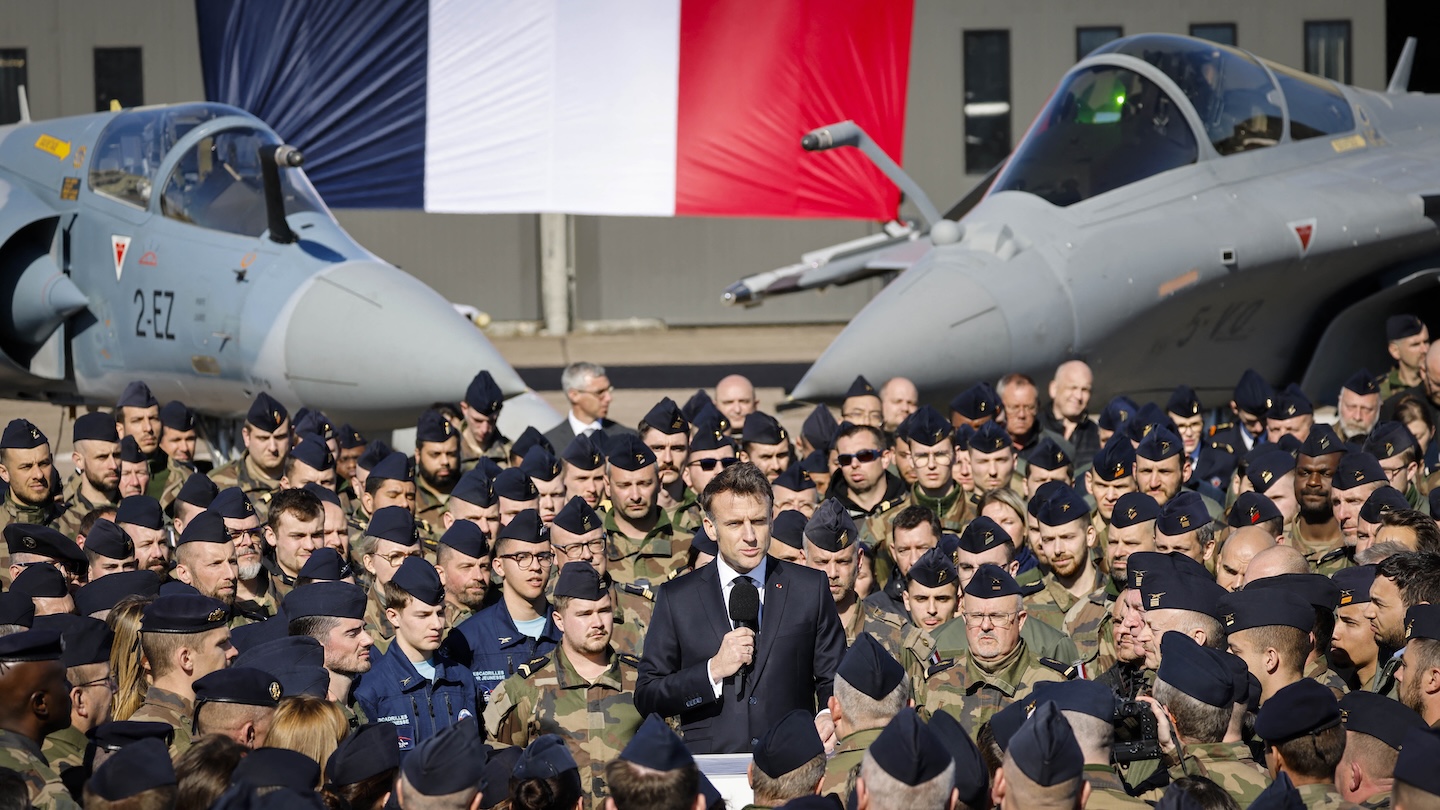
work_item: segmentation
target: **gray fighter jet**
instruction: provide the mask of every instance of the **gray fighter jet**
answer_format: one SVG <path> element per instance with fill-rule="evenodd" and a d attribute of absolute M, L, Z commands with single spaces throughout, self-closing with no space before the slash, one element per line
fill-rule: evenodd
<path fill-rule="evenodd" d="M 0 281 L 7 306 L 0 308 L 0 396 L 111 405 L 129 380 L 145 379 L 160 399 L 175 398 L 221 420 L 241 416 L 256 392 L 264 389 L 286 403 L 321 409 L 336 419 L 373 427 L 412 423 L 417 411 L 434 402 L 458 399 L 477 370 L 488 369 L 507 396 L 525 392 L 521 379 L 478 329 L 433 289 L 365 250 L 338 225 L 304 174 L 301 156 L 256 117 L 232 107 L 205 103 L 133 109 L 0 127 Z M 541 408 L 540 423 L 558 421 L 552 409 Z"/>
<path fill-rule="evenodd" d="M 1385 368 L 1383 319 L 1397 312 L 1431 313 L 1440 298 L 1440 98 L 1405 92 L 1414 49 L 1409 43 L 1386 94 L 1345 86 L 1257 58 L 1245 51 L 1187 37 L 1149 34 L 1113 41 L 1073 67 L 1003 166 L 947 214 L 810 257 L 802 264 L 743 280 L 726 291 L 726 301 L 748 304 L 770 295 L 902 271 L 847 326 L 791 392 L 796 400 L 839 398 L 858 373 L 878 381 L 893 375 L 910 377 L 932 401 L 1013 370 L 1046 375 L 1065 358 L 1084 358 L 1096 369 L 1097 393 L 1162 394 L 1183 380 L 1214 401 L 1226 401 L 1243 369 L 1253 367 L 1274 382 L 1299 381 L 1311 398 L 1332 398 L 1344 379 L 1360 367 Z M 806 149 L 867 145 L 862 133 L 846 122 L 807 134 Z"/>

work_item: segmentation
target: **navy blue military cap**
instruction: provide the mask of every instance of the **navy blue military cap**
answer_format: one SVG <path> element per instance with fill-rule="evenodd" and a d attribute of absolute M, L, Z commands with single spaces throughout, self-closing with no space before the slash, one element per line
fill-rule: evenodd
<path fill-rule="evenodd" d="M 1316 609 L 1328 612 L 1333 611 L 1338 605 L 1340 597 L 1339 587 L 1329 577 L 1314 573 L 1285 573 L 1253 580 L 1246 583 L 1245 590 L 1273 588 L 1280 588 L 1296 595 Z"/>
<path fill-rule="evenodd" d="M 983 424 L 976 428 L 975 434 L 969 439 L 969 448 L 973 451 L 986 455 L 1014 449 L 1012 439 L 1003 426 L 996 422 L 991 421 Z"/>
<path fill-rule="evenodd" d="M 1440 761 L 1440 731 L 1428 728 L 1421 728 L 1408 731 L 1402 740 L 1393 774 L 1395 781 L 1429 794 L 1440 795 L 1440 769 L 1435 768 L 1435 763 Z"/>
<path fill-rule="evenodd" d="M 1388 479 L 1376 458 L 1368 452 L 1347 452 L 1341 459 L 1332 478 L 1332 488 L 1342 491 L 1373 483 L 1388 484 Z"/>
<path fill-rule="evenodd" d="M 717 542 L 709 537 L 702 525 L 696 528 L 695 532 L 691 540 L 691 547 L 701 553 L 706 554 L 712 557 L 718 556 L 719 551 Z M 804 518 L 803 513 L 799 517 Z"/>
<path fill-rule="evenodd" d="M 1180 384 L 1172 393 L 1166 404 L 1165 412 L 1183 417 L 1194 417 L 1201 413 L 1202 407 L 1194 389 L 1187 385 Z"/>
<path fill-rule="evenodd" d="M 658 714 L 650 714 L 643 722 L 635 734 L 623 749 L 618 758 L 656 771 L 669 771 L 688 767 L 695 764 L 692 756 L 681 738 L 675 734 Z"/>
<path fill-rule="evenodd" d="M 24 523 L 12 523 L 4 527 L 3 533 L 9 554 L 25 553 L 36 554 L 79 565 L 84 565 L 87 561 L 83 553 L 75 542 L 57 530 L 50 527 Z"/>
<path fill-rule="evenodd" d="M 1271 499 L 1257 491 L 1248 491 L 1240 495 L 1230 509 L 1227 518 L 1227 525 L 1233 528 L 1255 525 L 1284 516 Z"/>
<path fill-rule="evenodd" d="M 1273 396 L 1271 406 L 1265 414 L 1267 419 L 1282 420 L 1313 414 L 1313 407 L 1310 401 L 1299 387 L 1293 383 Z"/>
<path fill-rule="evenodd" d="M 1203 572 L 1205 566 L 1177 553 L 1162 556 L 1172 557 L 1167 567 L 1157 570 L 1135 569 L 1134 554 L 1127 560 L 1127 571 L 1132 580 L 1140 579 L 1136 586 L 1141 591 L 1143 609 L 1176 609 L 1197 612 L 1219 618 L 1219 601 L 1227 592 L 1206 575 L 1191 572 L 1191 567 L 1186 565 L 1185 561 L 1192 563 Z"/>
<path fill-rule="evenodd" d="M 1092 472 L 1104 481 L 1113 481 L 1133 475 L 1136 458 L 1134 445 L 1123 435 L 1116 433 L 1095 455 L 1092 462 Z"/>
<path fill-rule="evenodd" d="M 1137 411 L 1134 417 L 1126 422 L 1123 431 L 1128 438 L 1138 443 L 1155 430 L 1159 428 L 1163 428 L 1178 437 L 1178 428 L 1168 414 L 1159 407 L 1153 403 L 1144 403 Z"/>
<path fill-rule="evenodd" d="M 232 543 L 222 517 L 214 511 L 206 511 L 196 516 L 187 524 L 177 540 L 177 546 L 195 542 L 202 542 L 218 544 Z"/>
<path fill-rule="evenodd" d="M 1057 527 L 1081 520 L 1089 521 L 1089 507 L 1085 500 L 1071 487 L 1062 485 L 1061 489 L 1055 491 L 1055 494 L 1041 502 L 1036 516 L 1041 524 L 1052 527 Z"/>
<path fill-rule="evenodd" d="M 60 632 L 64 650 L 60 659 L 66 668 L 109 662 L 115 634 L 104 621 L 68 613 L 61 613 L 36 617 L 33 629 L 52 629 Z"/>
<path fill-rule="evenodd" d="M 135 556 L 134 541 L 124 530 L 109 520 L 102 518 L 96 521 L 85 538 L 86 542 L 85 550 L 109 559 L 123 560 Z"/>
<path fill-rule="evenodd" d="M 1042 787 L 1049 787 L 1081 778 L 1084 765 L 1083 753 L 1067 721 L 1053 703 L 1041 704 L 1010 739 L 1006 754 L 1029 780 Z"/>
<path fill-rule="evenodd" d="M 637 435 L 627 433 L 611 437 L 607 445 L 607 459 L 612 466 L 628 471 L 637 471 L 656 464 L 656 457 L 649 447 L 643 443 Z"/>
<path fill-rule="evenodd" d="M 72 437 L 72 442 L 89 441 L 97 441 L 113 443 L 118 443 L 120 438 L 116 429 L 114 417 L 110 414 L 99 412 L 83 414 L 77 418 L 73 426 Z"/>
<path fill-rule="evenodd" d="M 511 455 L 523 458 L 526 452 L 533 446 L 542 446 L 554 453 L 555 449 L 547 439 L 533 426 L 528 426 L 515 441 L 511 448 Z"/>
<path fill-rule="evenodd" d="M 958 548 L 968 553 L 979 554 L 997 546 L 1013 542 L 1006 531 L 996 522 L 987 516 L 982 515 L 976 517 L 967 524 L 958 537 Z"/>
<path fill-rule="evenodd" d="M 936 547 L 928 550 L 912 565 L 908 575 L 909 579 L 929 588 L 936 588 L 947 584 L 958 583 L 958 572 L 949 555 L 940 548 Z"/>
<path fill-rule="evenodd" d="M 370 477 L 382 480 L 408 481 L 413 483 L 415 471 L 414 461 L 407 455 L 398 451 L 392 451 L 372 467 L 369 473 Z"/>
<path fill-rule="evenodd" d="M 873 385 L 862 375 L 858 375 L 847 390 L 844 396 L 845 399 L 860 397 L 872 397 L 879 398 L 879 394 Z"/>
<path fill-rule="evenodd" d="M 650 408 L 643 418 L 643 424 L 650 429 L 654 429 L 665 435 L 673 435 L 683 433 L 688 433 L 690 425 L 677 404 L 670 397 L 664 397 L 660 401 Z"/>
<path fill-rule="evenodd" d="M 237 519 L 246 519 L 256 515 L 253 505 L 248 497 L 240 487 L 234 486 L 219 491 L 208 508 L 209 511 L 224 518 Z"/>
<path fill-rule="evenodd" d="M 419 537 L 413 514 L 408 508 L 400 506 L 387 506 L 376 510 L 364 532 L 365 535 L 375 537 L 404 546 L 414 546 L 419 544 Z"/>
<path fill-rule="evenodd" d="M 936 778 L 953 765 L 953 760 L 943 742 L 934 735 L 913 708 L 908 707 L 901 710 L 885 727 L 867 752 L 888 775 L 907 785 L 916 786 Z"/>
<path fill-rule="evenodd" d="M 132 594 L 150 598 L 158 595 L 161 580 L 158 574 L 148 568 L 144 570 L 115 572 L 90 582 L 75 591 L 74 598 L 77 614 L 84 616 L 112 609 L 123 598 Z"/>
<path fill-rule="evenodd" d="M 814 450 L 802 458 L 798 466 L 806 475 L 807 480 L 814 484 L 813 476 L 817 474 L 829 474 L 828 453 L 818 450 Z"/>
<path fill-rule="evenodd" d="M 0 625 L 16 625 L 28 628 L 32 626 L 35 618 L 35 608 L 33 600 L 27 596 L 9 591 L 0 593 Z"/>
<path fill-rule="evenodd" d="M 1063 447 L 1049 436 L 1043 436 L 1025 456 L 1029 465 L 1049 471 L 1059 470 L 1073 465 L 1073 461 Z"/>
<path fill-rule="evenodd" d="M 986 382 L 980 382 L 963 391 L 950 401 L 949 406 L 951 410 L 968 420 L 977 420 L 995 417 L 1000 408 L 1001 402 L 993 386 Z"/>
<path fill-rule="evenodd" d="M 310 493 L 323 503 L 327 503 L 339 507 L 343 507 L 336 492 L 329 488 L 314 482 L 308 482 L 301 488 Z"/>
<path fill-rule="evenodd" d="M 341 449 L 354 449 L 366 446 L 366 439 L 358 430 L 348 423 L 343 423 L 336 428 L 336 437 L 338 445 Z"/>
<path fill-rule="evenodd" d="M 1243 590 L 1230 593 L 1221 598 L 1219 604 L 1224 630 L 1228 634 L 1264 626 L 1286 626 L 1308 632 L 1313 629 L 1316 617 L 1312 606 L 1302 597 L 1285 589 L 1247 587 Z"/>
<path fill-rule="evenodd" d="M 1159 519 L 1161 512 L 1161 508 L 1150 494 L 1140 492 L 1132 492 L 1124 494 L 1117 500 L 1112 513 L 1112 526 L 1119 528 L 1124 528 L 1147 521 Z"/>
<path fill-rule="evenodd" d="M 1337 607 L 1370 602 L 1370 592 L 1376 573 L 1376 565 L 1366 565 L 1354 566 L 1336 571 L 1331 577 L 1339 592 Z"/>
<path fill-rule="evenodd" d="M 290 456 L 294 459 L 317 471 L 333 470 L 335 466 L 335 459 L 324 439 L 315 433 L 305 432 L 297 432 L 297 443 L 293 445 L 290 451 Z"/>
<path fill-rule="evenodd" d="M 1395 421 L 1380 421 L 1371 431 L 1362 449 L 1381 460 L 1395 457 L 1409 449 L 1418 447 L 1415 437 L 1403 423 Z"/>
<path fill-rule="evenodd" d="M 335 549 L 328 547 L 322 547 L 314 550 L 298 572 L 298 577 L 318 581 L 337 581 L 353 575 L 353 571 L 347 560 Z M 466 523 L 470 521 L 460 521 Z"/>
<path fill-rule="evenodd" d="M 176 500 L 202 508 L 208 508 L 220 491 L 217 484 L 206 475 L 200 474 L 193 474 L 188 477 L 177 495 Z M 127 498 L 122 501 L 122 510 L 124 502 L 136 498 L 149 497 L 138 495 Z M 117 514 L 117 519 L 121 522 L 134 522 L 125 519 Z"/>
<path fill-rule="evenodd" d="M 1226 652 L 1219 656 L 1220 660 L 1229 671 L 1232 679 L 1230 700 L 1232 704 L 1246 704 L 1248 710 L 1253 712 L 1258 705 L 1260 689 L 1257 679 L 1249 670 L 1245 662 L 1237 656 Z M 1252 698 L 1252 683 L 1253 685 L 1253 701 Z"/>
<path fill-rule="evenodd" d="M 966 807 L 976 808 L 984 806 L 988 802 L 990 785 L 989 770 L 978 748 L 970 736 L 951 713 L 940 711 L 933 714 L 928 724 L 929 729 L 942 744 L 955 763 L 954 787 L 959 791 L 960 804 Z"/>
<path fill-rule="evenodd" d="M 1255 491 L 1263 493 L 1267 492 L 1274 483 L 1295 469 L 1297 459 L 1289 453 L 1279 449 L 1274 449 L 1260 454 L 1249 462 L 1246 474 L 1248 479 Z"/>
<path fill-rule="evenodd" d="M 1117 698 L 1112 687 L 1098 681 L 1080 679 L 1067 681 L 1037 683 L 1031 693 L 1031 700 L 1038 704 L 1050 702 L 1062 711 L 1073 711 L 1110 722 L 1114 718 Z"/>
<path fill-rule="evenodd" d="M 927 447 L 933 447 L 953 437 L 953 425 L 937 410 L 928 404 L 921 407 L 906 418 L 903 424 L 904 437 Z"/>
<path fill-rule="evenodd" d="M 1406 611 L 1405 622 L 1405 635 L 1406 639 L 1440 640 L 1440 605 L 1422 603 L 1411 607 Z"/>
<path fill-rule="evenodd" d="M 263 431 L 273 432 L 288 420 L 288 410 L 280 403 L 267 393 L 262 391 L 257 395 L 247 413 L 246 422 L 250 425 Z"/>
<path fill-rule="evenodd" d="M 367 471 L 371 470 L 394 451 L 387 443 L 379 439 L 375 439 L 366 444 L 365 449 L 356 461 L 358 467 Z"/>
<path fill-rule="evenodd" d="M 603 527 L 603 521 L 599 514 L 580 496 L 574 496 L 561 509 L 552 521 L 552 525 L 576 535 L 584 535 Z"/>
<path fill-rule="evenodd" d="M 439 544 L 444 545 L 467 557 L 478 559 L 489 556 L 491 552 L 489 541 L 485 533 L 473 520 L 456 520 L 439 539 Z"/>
<path fill-rule="evenodd" d="M 113 753 L 145 740 L 156 740 L 167 748 L 172 743 L 176 728 L 167 723 L 154 721 L 108 721 L 86 731 L 86 736 L 100 750 Z"/>
<path fill-rule="evenodd" d="M 1176 536 L 1197 530 L 1211 521 L 1210 515 L 1201 495 L 1193 490 L 1182 490 L 1163 505 L 1156 527 L 1158 533 L 1168 536 Z"/>
<path fill-rule="evenodd" d="M 232 774 L 232 783 L 246 783 L 255 787 L 285 787 L 307 795 L 313 793 L 321 777 L 320 764 L 305 754 L 286 748 L 263 747 L 255 749 L 243 758 Z"/>
<path fill-rule="evenodd" d="M 204 703 L 224 703 L 275 708 L 282 697 L 282 685 L 271 674 L 250 664 L 240 664 L 237 659 L 235 664 L 227 668 L 214 671 L 194 681 L 195 705 L 196 720 Z M 315 642 L 311 637 L 296 637 Z"/>
<path fill-rule="evenodd" d="M 187 432 L 195 429 L 196 419 L 195 412 L 183 402 L 178 400 L 170 400 L 160 410 L 160 420 L 163 427 L 180 432 Z"/>
<path fill-rule="evenodd" d="M 59 660 L 63 652 L 63 647 L 60 630 L 52 628 L 43 629 L 29 629 L 0 638 L 0 662 L 9 663 Z"/>
<path fill-rule="evenodd" d="M 1154 807 L 1158 810 L 1205 810 L 1204 805 L 1179 783 L 1173 782 L 1167 786 L 1159 799 L 1155 802 Z"/>
<path fill-rule="evenodd" d="M 532 544 L 549 542 L 549 533 L 540 519 L 538 511 L 533 509 L 526 509 L 516 514 L 509 523 L 502 527 L 498 534 L 497 541 L 509 539 Z"/>
<path fill-rule="evenodd" d="M 807 523 L 804 533 L 806 540 L 828 552 L 837 552 L 853 546 L 859 539 L 859 530 L 845 507 L 834 498 L 827 498 L 816 510 Z"/>
<path fill-rule="evenodd" d="M 1180 438 L 1167 428 L 1160 425 L 1151 429 L 1139 442 L 1135 450 L 1137 458 L 1143 458 L 1153 461 L 1162 461 L 1177 455 L 1183 452 L 1183 444 Z"/>
<path fill-rule="evenodd" d="M 132 381 L 126 385 L 116 402 L 116 409 L 128 407 L 143 408 L 158 407 L 159 403 L 146 383 L 142 381 Z"/>
<path fill-rule="evenodd" d="M 1021 590 L 1013 577 L 1001 567 L 991 563 L 984 563 L 978 567 L 964 589 L 964 594 L 985 599 L 1021 595 Z"/>
<path fill-rule="evenodd" d="M 1051 480 L 1040 485 L 1026 503 L 1026 510 L 1028 515 L 1037 519 L 1042 505 L 1052 498 L 1059 497 L 1063 490 L 1070 489 L 1069 485 L 1061 481 Z"/>
<path fill-rule="evenodd" d="M 126 746 L 105 760 L 97 767 L 86 785 L 87 790 L 107 802 L 117 802 L 134 797 L 146 791 L 177 785 L 177 778 L 166 745 L 159 740 L 147 738 Z"/>
<path fill-rule="evenodd" d="M 325 765 L 325 780 L 327 785 L 340 786 L 354 784 L 399 768 L 400 760 L 398 732 L 394 724 L 386 722 L 364 724 L 340 741 Z"/>
<path fill-rule="evenodd" d="M 132 436 L 124 436 L 120 442 L 120 458 L 122 462 L 138 464 L 147 462 L 148 458 L 140 449 L 137 440 Z"/>
<path fill-rule="evenodd" d="M 1283 687 L 1263 703 L 1255 722 L 1255 735 L 1273 745 L 1337 726 L 1341 721 L 1339 705 L 1332 691 L 1311 678 L 1303 679 Z"/>
<path fill-rule="evenodd" d="M 504 398 L 501 390 L 487 370 L 480 370 L 469 384 L 464 395 L 464 402 L 472 409 L 486 416 L 493 417 L 500 411 Z"/>
<path fill-rule="evenodd" d="M 493 482 L 482 472 L 477 468 L 469 471 L 462 475 L 453 488 L 450 497 L 485 509 L 496 504 Z"/>
<path fill-rule="evenodd" d="M 167 579 L 160 584 L 158 595 L 196 595 L 200 592 L 191 585 L 176 579 Z M 265 624 L 262 622 L 257 624 Z"/>
<path fill-rule="evenodd" d="M 827 451 L 833 448 L 834 439 L 839 425 L 826 405 L 818 403 L 802 424 L 801 431 L 802 436 L 809 445 L 816 450 Z"/>
<path fill-rule="evenodd" d="M 1362 396 L 1378 395 L 1379 391 L 1379 378 L 1367 369 L 1362 367 L 1358 370 L 1342 384 L 1342 388 Z"/>
<path fill-rule="evenodd" d="M 451 422 L 444 414 L 432 408 L 422 412 L 417 420 L 416 431 L 417 448 L 421 443 L 446 443 L 453 439 L 458 440 L 458 434 Z"/>
<path fill-rule="evenodd" d="M 554 591 L 554 596 L 573 598 L 589 601 L 595 601 L 604 597 L 609 591 L 609 587 L 592 565 L 583 561 L 573 561 L 565 564 L 557 576 Z"/>
<path fill-rule="evenodd" d="M 762 735 L 753 753 L 754 765 L 774 780 L 800 768 L 812 760 L 825 755 L 824 746 L 816 730 L 814 719 L 809 711 L 797 709 L 786 714 Z"/>
<path fill-rule="evenodd" d="M 772 488 L 781 488 L 795 492 L 802 492 L 808 490 L 813 490 L 817 487 L 801 464 L 791 464 L 782 472 L 776 478 L 772 483 Z"/>
<path fill-rule="evenodd" d="M 296 432 L 312 433 L 327 442 L 337 438 L 333 422 L 322 412 L 303 407 L 296 413 L 293 426 Z"/>
<path fill-rule="evenodd" d="M 510 746 L 495 748 L 485 744 L 483 748 L 487 756 L 487 760 L 482 779 L 484 785 L 483 796 L 480 806 L 481 810 L 491 810 L 503 803 L 509 804 L 510 796 L 508 789 L 492 789 L 492 786 L 502 786 L 507 785 L 520 758 L 525 750 L 517 746 Z M 702 772 L 702 790 L 704 778 Z"/>
<path fill-rule="evenodd" d="M 1002 751 L 1008 750 L 1009 742 L 1028 718 L 1032 708 L 1028 700 L 1016 700 L 992 716 L 988 723 L 993 738 Z"/>
<path fill-rule="evenodd" d="M 523 469 L 517 467 L 504 470 L 493 480 L 492 488 L 496 496 L 516 501 L 526 501 L 538 498 L 538 490 L 530 477 Z"/>
<path fill-rule="evenodd" d="M 320 581 L 299 586 L 286 596 L 284 604 L 285 613 L 289 620 L 293 620 L 313 616 L 319 616 L 358 619 L 364 619 L 367 605 L 367 596 L 364 589 L 352 583 L 341 581 Z"/>
<path fill-rule="evenodd" d="M 1194 639 L 1182 632 L 1170 631 L 1163 634 L 1160 645 L 1161 661 L 1156 677 L 1189 696 L 1210 706 L 1229 708 L 1236 701 L 1236 672 L 1226 657 L 1239 659 L 1226 653 L 1200 646 Z"/>
<path fill-rule="evenodd" d="M 325 698 L 329 685 L 329 675 L 324 666 L 324 648 L 318 640 L 308 635 L 285 636 L 258 640 L 241 651 L 230 668 L 250 668 L 261 671 L 278 683 L 280 697 L 287 697 L 302 694 Z M 262 624 L 276 621 L 272 618 Z"/>
<path fill-rule="evenodd" d="M 583 435 L 574 438 L 565 449 L 561 458 L 569 466 L 579 470 L 592 471 L 600 468 L 604 462 L 604 456 L 589 436 Z"/>
<path fill-rule="evenodd" d="M 810 519 L 797 510 L 783 510 L 772 520 L 771 531 L 771 537 L 778 542 L 795 549 L 803 549 L 806 528 Z"/>
<path fill-rule="evenodd" d="M 1097 425 L 1102 429 L 1117 432 L 1122 431 L 1126 423 L 1136 416 L 1140 406 L 1127 396 L 1122 395 L 1111 399 L 1101 411 L 1097 418 Z"/>
<path fill-rule="evenodd" d="M 1127 588 L 1137 589 L 1143 586 L 1146 579 L 1157 574 L 1173 574 L 1175 569 L 1173 558 L 1178 555 L 1151 551 L 1133 552 L 1127 559 Z"/>
<path fill-rule="evenodd" d="M 226 606 L 218 600 L 198 594 L 179 594 L 171 595 L 161 594 L 143 610 L 141 632 L 193 634 L 200 633 L 226 626 L 229 619 L 229 612 Z"/>
<path fill-rule="evenodd" d="M 555 734 L 542 734 L 527 745 L 512 770 L 511 778 L 518 781 L 534 779 L 542 780 L 556 777 L 567 771 L 578 770 L 578 766 L 570 752 L 564 739 Z"/>
<path fill-rule="evenodd" d="M 954 444 L 957 451 L 969 451 L 969 443 L 975 432 L 974 427 L 968 424 L 961 424 L 955 428 L 952 435 Z"/>
<path fill-rule="evenodd" d="M 1399 314 L 1388 317 L 1386 321 L 1386 333 L 1388 341 L 1397 341 L 1420 334 L 1425 328 L 1425 324 L 1416 316 L 1412 314 Z"/>
<path fill-rule="evenodd" d="M 8 423 L 0 438 L 0 449 L 31 449 L 48 443 L 48 439 L 34 424 L 23 418 L 17 418 Z"/>
<path fill-rule="evenodd" d="M 432 606 L 438 606 L 444 602 L 444 586 L 434 565 L 421 557 L 406 557 L 395 573 L 390 582 L 419 601 Z"/>
<path fill-rule="evenodd" d="M 1420 715 L 1399 701 L 1381 694 L 1360 690 L 1346 693 L 1339 701 L 1342 724 L 1347 730 L 1372 736 L 1394 749 L 1400 749 L 1406 735 L 1413 729 L 1426 729 L 1427 725 Z"/>
<path fill-rule="evenodd" d="M 788 442 L 788 433 L 773 416 L 760 411 L 756 411 L 746 415 L 742 431 L 742 442 L 763 445 L 777 445 Z"/>
<path fill-rule="evenodd" d="M 689 449 L 691 453 L 708 451 L 728 447 L 734 448 L 735 444 L 728 434 L 728 424 L 717 412 L 712 415 L 703 414 L 696 420 L 692 421 L 694 432 L 691 438 Z"/>
<path fill-rule="evenodd" d="M 843 656 L 835 673 L 863 694 L 875 700 L 880 700 L 893 691 L 901 682 L 906 672 L 896 659 L 868 633 L 862 631 Z"/>
<path fill-rule="evenodd" d="M 1274 389 L 1254 369 L 1246 369 L 1234 389 L 1233 400 L 1239 409 L 1255 416 L 1263 416 L 1270 409 L 1274 395 Z"/>
<path fill-rule="evenodd" d="M 562 471 L 560 462 L 550 451 L 543 447 L 535 446 L 526 453 L 518 469 L 525 473 L 531 480 L 552 481 L 559 477 Z"/>
<path fill-rule="evenodd" d="M 34 598 L 61 598 L 69 594 L 68 579 L 55 566 L 47 563 L 35 563 L 27 566 L 17 575 L 11 585 L 12 591 Z"/>

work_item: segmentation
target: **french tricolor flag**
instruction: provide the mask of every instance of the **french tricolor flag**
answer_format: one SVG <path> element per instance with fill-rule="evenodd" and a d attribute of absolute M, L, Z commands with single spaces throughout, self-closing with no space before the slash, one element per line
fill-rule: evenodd
<path fill-rule="evenodd" d="M 895 159 L 901 161 L 913 8 L 910 0 L 398 0 L 392 2 L 273 0 L 197 0 L 202 59 L 209 99 L 234 104 L 257 114 L 307 154 L 307 172 L 332 207 L 403 207 L 455 213 L 556 212 L 617 215 L 893 218 L 900 200 L 894 187 L 854 149 L 809 155 L 798 145 L 803 132 L 825 124 L 853 118 Z"/>

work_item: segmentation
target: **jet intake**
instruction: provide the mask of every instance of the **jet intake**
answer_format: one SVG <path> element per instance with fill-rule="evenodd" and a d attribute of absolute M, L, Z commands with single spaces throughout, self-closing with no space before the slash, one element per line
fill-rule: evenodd
<path fill-rule="evenodd" d="M 67 318 L 88 307 L 89 301 L 66 274 L 62 273 L 49 253 L 57 220 L 48 219 L 33 223 L 20 230 L 0 247 L 0 292 L 8 301 L 8 305 L 0 309 L 0 347 L 18 362 L 27 363 L 39 347 L 47 341 Z"/>

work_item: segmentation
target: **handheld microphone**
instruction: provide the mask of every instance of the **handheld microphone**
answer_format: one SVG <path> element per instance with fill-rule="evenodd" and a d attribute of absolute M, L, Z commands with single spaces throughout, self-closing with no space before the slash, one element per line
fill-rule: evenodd
<path fill-rule="evenodd" d="M 737 580 L 732 586 L 728 602 L 728 610 L 731 621 L 738 627 L 747 627 L 758 634 L 759 627 L 758 623 L 760 605 L 759 594 L 755 585 L 747 577 Z M 746 680 L 753 667 L 753 656 L 751 661 L 740 668 L 739 693 L 743 695 L 746 688 Z"/>

